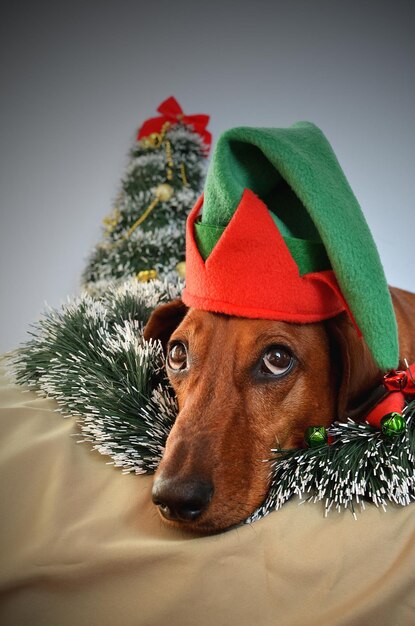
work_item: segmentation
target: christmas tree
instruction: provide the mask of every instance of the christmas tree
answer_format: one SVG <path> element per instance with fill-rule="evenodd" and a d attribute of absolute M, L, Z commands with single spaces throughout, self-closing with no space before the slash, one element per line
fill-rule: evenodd
<path fill-rule="evenodd" d="M 158 107 L 160 116 L 147 120 L 140 129 L 129 155 L 129 161 L 111 214 L 104 219 L 104 236 L 93 251 L 83 275 L 83 286 L 91 293 L 100 293 L 109 282 L 114 283 L 133 277 L 143 281 L 156 278 L 164 278 L 177 273 L 184 275 L 185 223 L 187 215 L 200 193 L 204 182 L 205 166 L 212 135 L 205 129 L 210 118 L 206 115 L 186 116 L 175 99 L 171 96 Z"/>

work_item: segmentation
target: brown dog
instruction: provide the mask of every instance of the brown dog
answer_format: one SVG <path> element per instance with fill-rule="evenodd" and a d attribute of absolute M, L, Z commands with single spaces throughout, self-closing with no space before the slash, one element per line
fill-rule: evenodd
<path fill-rule="evenodd" d="M 343 314 L 326 322 L 303 324 L 241 318 L 186 308 L 179 300 L 160 307 L 154 311 L 145 329 L 145 338 L 159 338 L 167 347 L 167 372 L 179 402 L 179 414 L 168 438 L 164 455 L 157 472 L 153 488 L 153 499 L 164 519 L 191 530 L 203 532 L 217 531 L 241 522 L 253 512 L 265 498 L 269 484 L 269 465 L 263 461 L 269 458 L 271 448 L 302 447 L 305 428 L 316 424 L 328 426 L 335 420 L 361 412 L 362 404 L 381 380 L 383 375 L 374 362 L 363 340 L 359 338 L 347 315 Z M 401 368 L 406 369 L 402 359 L 415 362 L 415 295 L 392 287 L 391 291 L 398 324 Z"/>

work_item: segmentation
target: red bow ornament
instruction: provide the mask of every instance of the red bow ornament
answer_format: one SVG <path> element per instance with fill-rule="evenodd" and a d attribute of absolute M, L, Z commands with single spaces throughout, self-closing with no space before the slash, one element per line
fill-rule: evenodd
<path fill-rule="evenodd" d="M 405 406 L 407 399 L 415 399 L 415 362 L 404 371 L 396 371 L 394 370 L 384 375 L 383 384 L 385 390 L 385 394 L 378 404 L 372 409 L 366 417 L 366 421 L 371 425 L 379 428 L 381 421 L 384 416 L 393 412 L 401 413 Z"/>
<path fill-rule="evenodd" d="M 211 144 L 211 133 L 205 129 L 210 119 L 208 115 L 201 114 L 191 115 L 185 115 L 180 105 L 174 97 L 170 97 L 161 103 L 157 109 L 161 116 L 151 118 L 145 121 L 139 130 L 136 140 L 139 140 L 154 133 L 160 133 L 166 123 L 173 125 L 180 123 L 187 125 L 201 136 L 208 150 Z"/>

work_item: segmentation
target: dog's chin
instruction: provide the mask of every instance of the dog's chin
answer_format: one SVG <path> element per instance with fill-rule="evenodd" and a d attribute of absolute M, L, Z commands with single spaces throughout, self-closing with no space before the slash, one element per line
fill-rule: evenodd
<path fill-rule="evenodd" d="M 229 526 L 223 526 L 207 524 L 197 523 L 184 523 L 176 521 L 167 520 L 161 516 L 163 524 L 169 527 L 182 532 L 192 534 L 190 535 L 203 536 L 214 535 L 228 531 L 235 527 L 240 524 L 236 524 Z"/>
<path fill-rule="evenodd" d="M 169 520 L 165 518 L 160 514 L 160 517 L 164 525 L 193 535 L 212 535 L 228 531 L 240 525 L 244 521 L 234 522 L 226 525 L 207 521 L 204 523 L 203 521 L 197 522 L 182 522 L 175 520 Z"/>
<path fill-rule="evenodd" d="M 250 514 L 249 512 L 239 514 L 216 519 L 207 515 L 202 515 L 199 520 L 191 521 L 185 521 L 173 520 L 165 518 L 159 510 L 159 515 L 163 523 L 168 527 L 177 529 L 183 532 L 200 535 L 211 535 L 226 532 L 243 524 Z"/>

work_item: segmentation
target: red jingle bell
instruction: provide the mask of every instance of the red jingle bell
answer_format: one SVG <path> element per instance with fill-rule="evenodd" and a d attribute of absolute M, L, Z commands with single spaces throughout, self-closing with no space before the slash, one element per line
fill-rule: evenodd
<path fill-rule="evenodd" d="M 405 371 L 399 371 L 393 370 L 385 375 L 383 381 L 384 385 L 388 391 L 403 391 L 407 384 L 408 380 L 407 375 Z"/>

